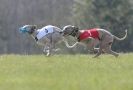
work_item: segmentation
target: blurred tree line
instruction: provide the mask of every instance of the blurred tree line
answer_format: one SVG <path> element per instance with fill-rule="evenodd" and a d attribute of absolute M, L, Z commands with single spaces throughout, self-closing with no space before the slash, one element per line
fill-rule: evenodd
<path fill-rule="evenodd" d="M 133 29 L 133 1 L 131 0 L 0 0 L 0 53 L 14 53 L 23 54 L 27 53 L 30 54 L 34 54 L 41 53 L 42 49 L 33 41 L 31 37 L 27 35 L 23 35 L 18 32 L 18 28 L 26 24 L 34 24 L 38 25 L 38 28 L 42 28 L 40 27 L 51 24 L 63 28 L 63 26 L 70 24 L 78 26 L 81 29 L 91 28 L 96 27 L 100 27 L 108 30 L 112 32 L 113 34 L 119 36 L 117 37 L 122 37 L 124 34 L 124 30 L 127 29 L 128 31 L 128 38 L 126 38 L 126 40 L 119 42 L 114 43 L 113 48 L 118 51 L 130 52 L 133 51 L 133 37 L 132 39 L 133 32 L 132 27 Z M 75 49 L 68 50 L 66 47 L 63 47 L 63 43 L 61 47 L 65 49 L 63 50 L 68 52 L 75 53 Z M 80 51 L 84 52 L 84 50 L 82 47 L 78 47 L 80 53 Z"/>
<path fill-rule="evenodd" d="M 73 2 L 70 0 L 0 0 L 0 53 L 20 53 L 18 54 L 28 53 L 32 54 L 33 53 L 41 53 L 42 51 L 42 49 L 36 45 L 36 44 L 33 39 L 29 36 L 27 35 L 23 35 L 18 32 L 19 27 L 20 27 L 27 24 L 34 24 L 38 25 L 38 28 L 40 28 L 43 26 L 51 24 L 59 27 L 63 27 L 63 25 L 65 25 L 70 24 L 71 8 L 72 10 Z"/>
<path fill-rule="evenodd" d="M 113 44 L 113 49 L 117 50 L 115 51 L 119 51 L 128 52 L 133 51 L 133 17 L 133 0 L 81 0 L 74 0 L 75 4 L 74 2 L 73 14 L 74 12 L 73 16 L 75 24 L 81 28 L 82 29 L 86 28 L 90 28 L 99 27 L 105 29 L 109 31 L 113 34 L 119 37 L 123 37 L 127 28 L 128 32 L 128 37 L 123 41 L 115 41 L 117 42 Z"/>

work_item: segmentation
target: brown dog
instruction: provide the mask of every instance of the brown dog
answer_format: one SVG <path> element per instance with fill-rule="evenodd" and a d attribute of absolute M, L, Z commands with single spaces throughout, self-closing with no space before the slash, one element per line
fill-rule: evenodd
<path fill-rule="evenodd" d="M 80 30 L 76 27 L 71 25 L 68 25 L 63 28 L 63 33 L 65 34 L 64 36 L 70 35 L 77 38 L 78 43 L 79 42 L 86 45 L 92 50 L 94 51 L 96 50 L 99 52 L 93 57 L 99 57 L 97 56 L 101 55 L 102 52 L 104 52 L 114 55 L 116 57 L 118 57 L 119 54 L 113 51 L 112 51 L 111 47 L 114 39 L 119 40 L 124 40 L 127 36 L 127 31 L 126 29 L 126 33 L 124 37 L 123 38 L 119 38 L 113 35 L 109 32 L 106 30 L 98 28 L 84 30 Z M 95 48 L 95 46 L 96 46 L 99 45 L 99 48 Z M 77 42 L 76 43 L 74 46 L 73 44 L 73 48 L 75 46 L 77 45 Z"/>

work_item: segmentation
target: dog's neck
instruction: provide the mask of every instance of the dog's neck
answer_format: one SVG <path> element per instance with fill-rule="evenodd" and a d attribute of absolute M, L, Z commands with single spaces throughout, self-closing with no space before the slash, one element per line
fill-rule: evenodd
<path fill-rule="evenodd" d="M 32 38 L 36 40 L 34 41 L 38 41 L 37 37 L 36 37 L 38 33 L 36 29 L 31 35 Z"/>
<path fill-rule="evenodd" d="M 80 40 L 79 39 L 81 32 L 79 30 L 75 36 L 76 37 L 79 42 Z"/>

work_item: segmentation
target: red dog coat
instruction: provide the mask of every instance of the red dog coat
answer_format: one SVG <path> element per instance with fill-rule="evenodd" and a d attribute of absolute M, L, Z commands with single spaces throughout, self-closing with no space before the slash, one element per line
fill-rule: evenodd
<path fill-rule="evenodd" d="M 95 29 L 84 30 L 83 33 L 82 31 L 79 37 L 79 41 L 87 39 L 89 37 L 91 37 L 95 39 L 99 39 L 99 34 L 97 30 L 97 28 L 93 28 Z"/>

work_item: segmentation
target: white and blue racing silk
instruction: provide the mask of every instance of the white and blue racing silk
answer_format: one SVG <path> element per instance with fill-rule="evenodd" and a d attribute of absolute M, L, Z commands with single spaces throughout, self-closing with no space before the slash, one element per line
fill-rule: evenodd
<path fill-rule="evenodd" d="M 49 25 L 46 26 L 42 28 L 37 30 L 37 36 L 36 36 L 38 40 L 42 38 L 48 34 L 51 33 L 53 33 L 53 27 L 55 26 Z"/>

